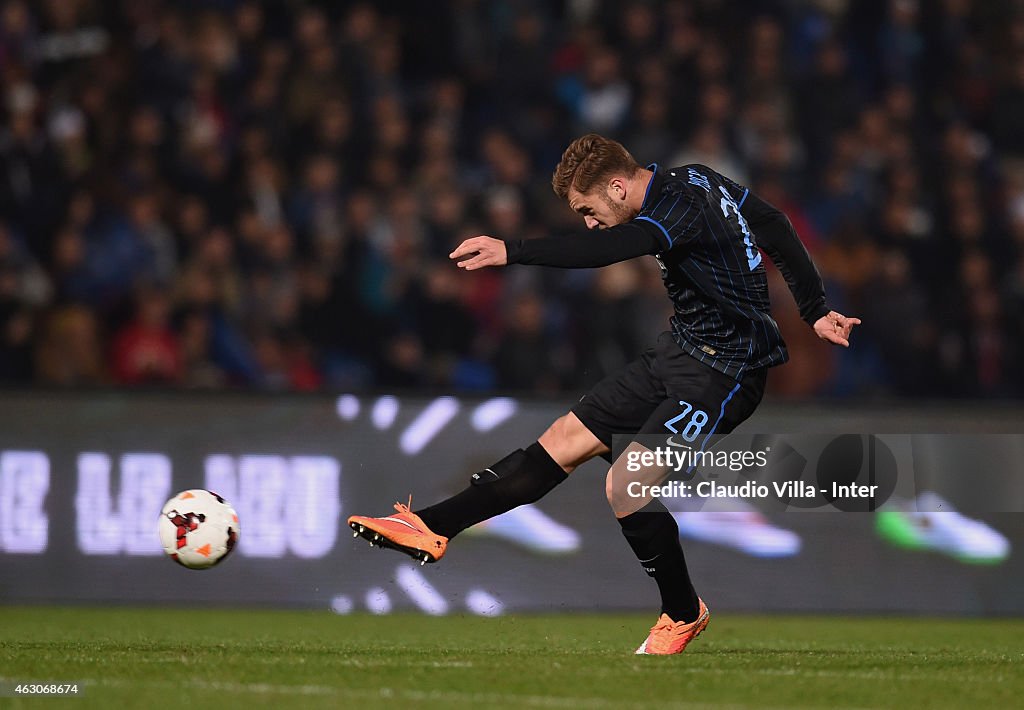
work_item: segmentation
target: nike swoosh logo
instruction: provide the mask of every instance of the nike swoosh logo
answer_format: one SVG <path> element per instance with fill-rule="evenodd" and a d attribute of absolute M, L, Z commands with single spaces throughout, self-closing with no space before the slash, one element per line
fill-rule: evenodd
<path fill-rule="evenodd" d="M 671 447 L 680 448 L 691 449 L 692 447 L 688 444 L 676 442 L 672 436 L 671 436 L 666 439 L 666 444 Z"/>
<path fill-rule="evenodd" d="M 415 526 L 404 520 L 394 517 L 385 517 L 381 520 L 385 520 L 399 523 L 404 525 L 417 532 L 420 532 Z"/>

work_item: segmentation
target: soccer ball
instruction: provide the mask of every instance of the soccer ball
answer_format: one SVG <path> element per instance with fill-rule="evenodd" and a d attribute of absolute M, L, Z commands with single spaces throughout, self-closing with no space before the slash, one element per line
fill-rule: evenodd
<path fill-rule="evenodd" d="M 233 508 L 214 492 L 201 489 L 190 489 L 177 494 L 163 506 L 158 524 L 160 540 L 164 550 L 173 560 L 190 569 L 205 569 L 213 566 L 224 560 L 234 548 L 239 536 L 239 519 Z"/>

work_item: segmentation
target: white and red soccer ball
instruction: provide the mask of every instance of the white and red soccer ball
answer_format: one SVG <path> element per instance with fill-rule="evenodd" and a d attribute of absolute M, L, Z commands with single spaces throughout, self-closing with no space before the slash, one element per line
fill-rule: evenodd
<path fill-rule="evenodd" d="M 190 489 L 177 494 L 166 503 L 161 512 L 158 526 L 161 543 L 165 552 L 178 563 L 190 569 L 206 569 L 223 561 L 231 552 L 238 540 L 239 534 L 239 519 L 233 508 L 216 493 L 202 489 Z"/>

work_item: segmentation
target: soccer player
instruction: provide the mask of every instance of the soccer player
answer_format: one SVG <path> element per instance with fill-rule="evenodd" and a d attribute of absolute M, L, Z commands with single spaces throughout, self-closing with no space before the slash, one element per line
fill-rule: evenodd
<path fill-rule="evenodd" d="M 641 168 L 621 143 L 590 133 L 569 144 L 551 179 L 554 191 L 582 216 L 587 230 L 563 237 L 507 241 L 483 235 L 465 240 L 449 255 L 464 270 L 520 264 L 573 268 L 599 267 L 642 256 L 655 256 L 674 310 L 669 329 L 635 361 L 600 382 L 536 441 L 471 476 L 470 486 L 452 497 L 415 512 L 398 503 L 394 515 L 379 518 L 353 516 L 348 519 L 355 534 L 428 563 L 442 558 L 451 538 L 472 525 L 543 497 L 581 464 L 598 455 L 610 460 L 613 435 L 664 434 L 683 429 L 705 441 L 713 434 L 726 434 L 751 415 L 763 396 L 768 367 L 786 362 L 788 354 L 776 323 L 769 314 L 768 286 L 760 248 L 780 267 L 804 319 L 822 339 L 846 347 L 852 327 L 861 322 L 827 308 L 822 280 L 787 217 L 740 185 L 701 164 L 664 170 L 656 164 Z M 655 579 L 662 599 L 661 615 L 636 654 L 677 654 L 706 627 L 710 614 L 691 583 L 674 519 L 658 499 L 626 496 L 626 485 L 637 477 L 625 468 L 628 452 L 646 449 L 639 441 L 631 441 L 607 473 L 606 494 L 625 537 L 647 574 Z"/>

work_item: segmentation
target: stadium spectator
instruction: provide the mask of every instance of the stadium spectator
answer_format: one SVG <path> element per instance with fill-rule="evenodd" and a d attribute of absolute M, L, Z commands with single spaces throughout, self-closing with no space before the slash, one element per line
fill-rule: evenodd
<path fill-rule="evenodd" d="M 139 290 L 136 296 L 136 312 L 134 318 L 114 335 L 110 355 L 111 368 L 115 382 L 128 385 L 165 384 L 178 384 L 182 378 L 182 365 L 181 346 L 178 334 L 171 328 L 170 315 L 170 299 L 166 293 L 154 288 L 147 287 Z"/>

